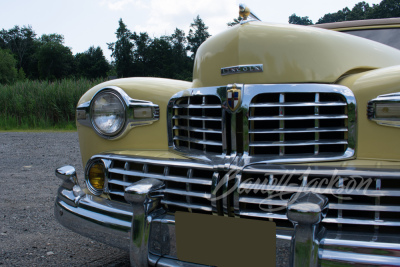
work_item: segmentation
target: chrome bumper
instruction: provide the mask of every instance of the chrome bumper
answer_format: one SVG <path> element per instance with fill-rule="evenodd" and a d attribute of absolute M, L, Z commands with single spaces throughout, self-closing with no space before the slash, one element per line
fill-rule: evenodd
<path fill-rule="evenodd" d="M 57 170 L 57 176 L 63 179 L 63 183 L 59 189 L 55 204 L 55 216 L 60 223 L 67 228 L 82 235 L 107 244 L 129 251 L 132 266 L 185 266 L 192 267 L 204 265 L 179 261 L 176 256 L 175 223 L 175 216 L 159 207 L 159 198 L 158 189 L 162 186 L 157 179 L 145 179 L 129 186 L 125 192 L 125 199 L 132 205 L 124 204 L 85 194 L 79 185 L 72 167 L 64 167 Z M 396 235 L 365 233 L 351 233 L 332 231 L 320 231 L 318 219 L 311 227 L 298 227 L 296 231 L 277 229 L 277 244 L 289 248 L 291 242 L 291 265 L 298 266 L 302 263 L 309 266 L 345 266 L 350 265 L 383 266 L 400 266 L 400 236 Z M 315 255 L 315 261 L 310 260 L 310 255 Z M 299 253 L 306 248 L 306 252 Z M 293 221 L 298 217 L 294 216 Z"/>

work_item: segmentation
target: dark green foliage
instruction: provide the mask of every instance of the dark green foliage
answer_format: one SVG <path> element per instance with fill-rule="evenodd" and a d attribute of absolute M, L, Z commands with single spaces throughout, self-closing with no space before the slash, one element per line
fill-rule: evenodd
<path fill-rule="evenodd" d="M 70 48 L 63 45 L 63 36 L 56 34 L 49 35 L 44 35 L 40 38 L 39 42 L 39 46 L 36 53 L 36 57 L 38 62 L 38 69 L 40 78 L 46 80 L 54 80 L 72 76 L 74 71 L 74 58 L 70 49 Z"/>
<path fill-rule="evenodd" d="M 195 53 L 202 42 L 206 40 L 210 35 L 207 31 L 208 27 L 207 28 L 198 15 L 192 24 L 188 37 L 186 37 L 184 31 L 177 28 L 171 36 L 164 36 L 151 38 L 147 33 L 132 33 L 127 29 L 125 24 L 120 19 L 120 25 L 116 33 L 118 40 L 114 43 L 109 43 L 109 49 L 111 49 L 118 77 L 136 76 L 137 77 L 159 77 L 186 80 L 191 80 L 193 64 L 194 54 L 190 57 L 186 54 L 188 50 Z M 127 72 L 121 71 L 123 68 Z"/>
<path fill-rule="evenodd" d="M 29 78 L 38 78 L 37 65 L 37 61 L 34 55 L 37 47 L 36 35 L 30 26 L 23 26 L 21 29 L 19 26 L 15 26 L 15 27 L 9 30 L 4 29 L 0 31 L 0 48 L 10 50 L 15 57 L 17 61 L 17 70 L 22 68 L 24 73 L 27 73 Z"/>
<path fill-rule="evenodd" d="M 369 18 L 385 18 L 396 17 L 400 17 L 400 0 L 384 0 L 378 5 L 373 5 L 373 7 L 370 13 L 369 14 Z"/>
<path fill-rule="evenodd" d="M 134 75 L 133 70 L 133 49 L 134 45 L 131 39 L 132 34 L 125 24 L 123 22 L 121 18 L 119 21 L 119 27 L 116 32 L 117 41 L 114 43 L 108 43 L 109 49 L 113 51 L 111 56 L 115 59 L 116 69 L 118 77 L 129 77 Z"/>
<path fill-rule="evenodd" d="M 192 52 L 191 58 L 194 59 L 197 51 L 201 44 L 207 39 L 211 36 L 208 32 L 208 28 L 204 23 L 200 17 L 199 14 L 194 20 L 190 27 L 189 33 L 187 38 L 188 42 L 188 45 L 187 49 L 191 52 Z"/>
<path fill-rule="evenodd" d="M 90 88 L 99 83 L 103 82 L 103 79 L 92 80 L 82 79 L 70 79 L 68 80 L 64 79 L 54 82 L 47 82 L 31 81 L 17 82 L 12 85 L 0 85 L 0 130 L 22 128 L 26 129 L 31 128 L 44 128 L 65 127 L 65 125 L 71 125 L 75 120 L 76 105 L 81 96 Z"/>
<path fill-rule="evenodd" d="M 109 64 L 105 58 L 103 52 L 100 47 L 94 48 L 96 47 L 92 46 L 85 52 L 76 54 L 75 58 L 77 75 L 81 76 L 81 77 L 89 79 L 93 79 L 103 77 L 107 77 L 107 74 L 110 69 Z"/>
<path fill-rule="evenodd" d="M 383 18 L 400 17 L 400 0 L 382 0 L 379 5 L 374 3 L 372 7 L 364 1 L 357 3 L 351 10 L 347 7 L 334 13 L 330 13 L 326 14 L 318 20 L 316 24 L 337 22 L 346 21 Z M 300 17 L 295 15 L 297 14 L 292 14 L 289 18 L 289 23 L 292 24 L 311 25 L 312 21 L 307 17 Z"/>
<path fill-rule="evenodd" d="M 8 50 L 4 50 L 0 48 L 0 84 L 3 84 L 12 83 L 16 81 L 18 77 L 18 72 L 16 68 L 17 61 L 15 60 L 13 56 Z"/>
<path fill-rule="evenodd" d="M 347 8 L 344 8 L 335 13 L 329 13 L 320 18 L 316 24 L 324 23 L 337 22 L 345 21 L 350 20 L 347 18 L 351 17 L 350 13 L 351 13 L 350 9 L 346 7 Z M 354 16 L 353 17 L 354 19 Z"/>
<path fill-rule="evenodd" d="M 297 16 L 294 12 L 289 18 L 289 24 L 307 25 L 311 25 L 313 24 L 312 20 L 310 20 L 308 16 L 303 17 Z"/>
<path fill-rule="evenodd" d="M 371 7 L 368 3 L 364 2 L 360 2 L 355 5 L 352 10 L 347 7 L 334 13 L 328 13 L 318 20 L 317 24 L 324 23 L 346 21 L 355 20 L 374 19 L 396 17 L 400 17 L 400 0 L 383 0 L 379 4 L 375 4 Z"/>

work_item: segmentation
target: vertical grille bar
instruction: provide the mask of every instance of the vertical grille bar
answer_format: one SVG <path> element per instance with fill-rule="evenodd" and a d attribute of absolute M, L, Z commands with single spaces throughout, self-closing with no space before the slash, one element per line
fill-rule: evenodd
<path fill-rule="evenodd" d="M 129 162 L 125 162 L 124 167 L 124 169 L 125 171 L 129 170 L 130 166 Z M 123 180 L 124 182 L 128 182 L 128 177 L 125 173 L 123 176 Z"/>
<path fill-rule="evenodd" d="M 272 186 L 273 184 L 274 179 L 274 175 L 272 174 L 270 174 L 269 177 L 268 181 L 268 185 Z M 268 197 L 268 199 L 270 199 L 272 194 L 274 193 L 270 190 L 267 191 Z M 272 205 L 269 204 L 268 207 L 268 208 L 271 212 L 272 208 Z M 268 220 L 272 222 L 273 220 L 272 218 L 268 218 L 270 219 Z"/>
<path fill-rule="evenodd" d="M 280 117 L 284 117 L 285 113 L 285 109 L 284 106 L 279 106 L 279 115 Z M 279 96 L 279 103 L 285 103 L 285 94 L 283 93 L 282 92 Z M 285 135 L 283 131 L 279 134 L 279 140 L 280 142 L 284 142 L 285 140 Z M 285 124 L 284 120 L 280 120 L 279 123 L 279 129 L 282 130 L 285 128 Z M 279 155 L 282 156 L 285 154 L 285 148 L 284 146 L 280 146 L 279 151 Z"/>
<path fill-rule="evenodd" d="M 189 168 L 191 169 L 188 169 L 187 174 L 187 178 L 189 179 L 193 178 L 193 169 Z M 192 192 L 192 190 L 191 183 L 186 183 L 186 190 L 188 193 Z M 189 205 L 189 207 L 192 203 L 192 199 L 189 195 L 189 193 L 186 197 L 186 201 Z M 188 208 L 189 212 L 192 212 L 192 209 L 190 208 Z"/>
<path fill-rule="evenodd" d="M 202 98 L 202 105 L 206 106 L 206 98 L 204 95 Z M 202 122 L 202 126 L 204 130 L 206 127 L 206 123 L 204 119 Z M 202 116 L 205 117 L 206 115 L 205 110 L 203 107 L 202 112 Z M 203 141 L 206 141 L 206 134 L 207 133 L 203 132 Z M 203 144 L 203 151 L 206 151 L 206 144 Z"/>
<path fill-rule="evenodd" d="M 319 146 L 317 143 L 314 147 L 314 154 L 317 155 L 319 154 Z M 317 93 L 315 95 L 315 103 L 321 102 L 320 101 L 320 95 L 321 94 Z M 315 106 L 314 111 L 315 111 L 315 115 L 319 115 L 320 113 L 319 106 Z M 316 131 L 315 134 L 315 141 L 319 141 L 320 137 L 320 135 L 318 131 Z M 319 119 L 315 119 L 315 129 L 318 129 L 319 127 Z"/>
<path fill-rule="evenodd" d="M 188 116 L 186 120 L 187 122 L 187 123 L 188 131 L 187 129 L 188 143 L 187 141 L 188 149 L 192 148 L 191 147 L 190 136 L 190 111 L 191 97 L 188 98 L 187 111 L 187 116 Z"/>
<path fill-rule="evenodd" d="M 375 182 L 376 182 L 376 190 L 381 190 L 381 179 L 379 178 L 377 178 Z M 375 211 L 375 221 L 379 221 L 380 219 L 380 211 Z M 381 197 L 377 196 L 375 198 L 375 206 L 380 206 L 380 198 Z M 379 228 L 380 227 L 376 225 L 375 228 L 375 230 L 378 230 Z"/>
<path fill-rule="evenodd" d="M 164 169 L 164 173 L 162 174 L 166 177 L 167 177 L 169 176 L 170 168 L 169 166 L 165 166 Z M 168 204 L 165 204 L 165 205 L 168 210 Z M 166 187 L 168 187 L 168 183 L 166 181 Z"/>
<path fill-rule="evenodd" d="M 339 177 L 338 186 L 336 186 L 340 189 L 343 189 L 344 187 L 344 179 L 341 177 Z M 338 209 L 337 211 L 338 217 L 338 219 L 342 219 L 343 218 L 343 214 L 342 209 Z M 343 195 L 339 194 L 341 195 L 338 195 L 338 203 L 340 206 L 343 202 L 343 198 L 342 200 Z M 342 224 L 338 224 L 338 229 L 340 229 L 342 228 Z"/>

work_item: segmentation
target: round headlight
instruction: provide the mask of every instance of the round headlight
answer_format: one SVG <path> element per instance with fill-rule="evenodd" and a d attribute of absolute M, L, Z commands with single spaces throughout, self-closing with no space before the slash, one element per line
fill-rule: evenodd
<path fill-rule="evenodd" d="M 124 102 L 118 94 L 112 91 L 104 91 L 97 94 L 92 101 L 91 106 L 91 118 L 92 124 L 95 129 L 99 134 L 104 136 L 111 137 L 116 135 L 121 132 L 124 126 L 125 122 L 125 115 L 126 111 Z"/>

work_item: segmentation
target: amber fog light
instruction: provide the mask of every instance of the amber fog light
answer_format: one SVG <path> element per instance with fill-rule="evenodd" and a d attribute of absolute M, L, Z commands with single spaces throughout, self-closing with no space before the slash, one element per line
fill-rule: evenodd
<path fill-rule="evenodd" d="M 101 161 L 98 161 L 91 163 L 87 169 L 86 176 L 86 180 L 88 188 L 93 194 L 98 195 L 102 194 L 104 190 L 106 183 L 106 175 L 104 163 Z"/>

